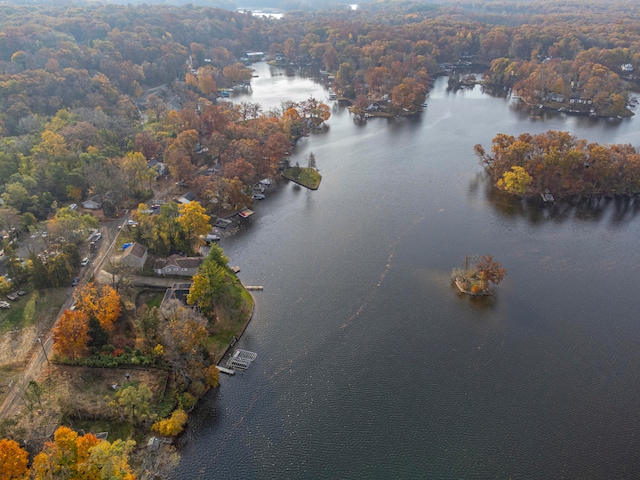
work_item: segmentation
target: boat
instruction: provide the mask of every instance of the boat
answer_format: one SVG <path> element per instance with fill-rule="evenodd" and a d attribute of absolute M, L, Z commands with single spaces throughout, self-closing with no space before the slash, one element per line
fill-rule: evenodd
<path fill-rule="evenodd" d="M 254 214 L 254 212 L 246 207 L 238 212 L 239 216 L 243 218 L 246 218 Z"/>

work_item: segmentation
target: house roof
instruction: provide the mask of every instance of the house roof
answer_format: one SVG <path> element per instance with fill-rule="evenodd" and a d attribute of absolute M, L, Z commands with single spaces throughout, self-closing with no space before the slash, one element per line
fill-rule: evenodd
<path fill-rule="evenodd" d="M 193 192 L 189 191 L 183 195 L 178 199 L 180 203 L 190 203 L 190 202 L 195 200 L 196 199 L 196 195 Z"/>
<path fill-rule="evenodd" d="M 139 259 L 143 258 L 147 250 L 145 246 L 137 242 L 135 242 L 126 248 L 123 254 L 123 258 L 131 256 Z"/>
<path fill-rule="evenodd" d="M 202 262 L 202 257 L 184 257 L 175 254 L 165 259 L 157 259 L 154 263 L 153 269 L 158 270 L 163 269 L 167 267 L 173 267 L 191 269 L 195 269 L 199 267 Z"/>

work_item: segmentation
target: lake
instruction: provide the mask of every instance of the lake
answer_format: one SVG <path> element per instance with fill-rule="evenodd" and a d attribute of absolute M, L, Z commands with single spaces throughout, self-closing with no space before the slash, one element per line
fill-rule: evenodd
<path fill-rule="evenodd" d="M 271 186 L 237 234 L 220 241 L 232 265 L 241 266 L 240 278 L 246 285 L 264 285 L 263 292 L 254 292 L 256 312 L 238 346 L 259 354 L 247 372 L 231 377 L 221 375 L 221 387 L 207 395 L 190 416 L 189 427 L 179 444 L 183 458 L 171 479 L 427 478 L 432 479 L 473 478 L 640 478 L 640 348 L 640 297 L 639 202 L 600 199 L 589 203 L 521 201 L 492 190 L 472 149 L 479 142 L 488 150 L 495 134 L 565 130 L 593 142 L 634 144 L 640 136 L 639 120 L 612 121 L 557 115 L 534 119 L 513 100 L 483 94 L 480 88 L 450 93 L 444 77 L 437 80 L 429 96 L 427 110 L 417 118 L 354 120 L 347 110 L 334 103 L 325 129 L 299 141 L 291 161 L 303 165 L 312 151 L 324 180 L 314 192 L 280 181 Z M 328 91 L 310 79 L 285 75 L 258 63 L 252 91 L 231 100 L 260 102 L 266 110 L 279 106 L 281 100 L 314 97 L 328 102 Z M 451 283 L 451 270 L 473 254 L 492 254 L 508 271 L 491 298 L 473 299 L 460 294 Z"/>

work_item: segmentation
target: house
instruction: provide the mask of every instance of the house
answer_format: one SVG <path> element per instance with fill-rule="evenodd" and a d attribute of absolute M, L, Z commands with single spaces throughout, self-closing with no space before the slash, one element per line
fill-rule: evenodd
<path fill-rule="evenodd" d="M 202 262 L 202 257 L 185 257 L 175 254 L 165 259 L 158 259 L 154 262 L 153 269 L 157 275 L 185 276 L 191 277 L 197 273 L 199 267 Z"/>
<path fill-rule="evenodd" d="M 634 70 L 634 68 L 632 64 L 629 63 L 621 65 L 621 71 L 626 73 L 633 72 Z"/>
<path fill-rule="evenodd" d="M 565 97 L 561 94 L 553 93 L 547 96 L 547 98 L 548 101 L 559 103 L 563 103 L 565 101 Z"/>
<path fill-rule="evenodd" d="M 135 269 L 140 270 L 143 268 L 148 256 L 147 248 L 143 245 L 137 242 L 134 242 L 125 249 L 121 260 L 121 264 Z"/>
<path fill-rule="evenodd" d="M 83 202 L 82 203 L 82 207 L 86 209 L 95 210 L 99 210 L 102 206 L 101 202 L 98 201 L 98 196 L 95 196 Z"/>
<path fill-rule="evenodd" d="M 157 172 L 159 176 L 169 175 L 167 174 L 169 173 L 168 168 L 165 164 L 161 162 L 156 159 L 153 159 L 148 162 L 149 169 L 155 169 Z"/>
<path fill-rule="evenodd" d="M 189 191 L 183 195 L 179 198 L 178 197 L 178 202 L 182 204 L 187 204 L 195 200 L 196 198 L 195 194 L 193 192 Z"/>
<path fill-rule="evenodd" d="M 380 106 L 381 105 L 376 102 L 375 102 L 371 104 L 365 109 L 368 111 L 376 111 L 376 112 L 381 110 Z"/>

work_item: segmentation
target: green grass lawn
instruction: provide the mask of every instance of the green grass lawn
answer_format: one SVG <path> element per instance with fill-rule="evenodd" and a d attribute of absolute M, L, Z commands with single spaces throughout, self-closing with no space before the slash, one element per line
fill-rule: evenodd
<path fill-rule="evenodd" d="M 222 357 L 232 340 L 234 336 L 239 337 L 252 314 L 254 300 L 250 293 L 238 283 L 232 285 L 229 297 L 233 299 L 229 306 L 223 309 L 222 308 L 217 311 L 218 320 L 215 326 L 215 333 L 207 338 L 207 346 L 210 353 L 217 363 Z"/>
<path fill-rule="evenodd" d="M 107 440 L 111 442 L 117 439 L 126 440 L 132 436 L 133 432 L 133 424 L 126 422 L 119 422 L 104 420 L 73 420 L 73 427 L 76 431 L 82 429 L 87 433 L 91 433 L 95 434 L 103 432 L 108 432 Z"/>
<path fill-rule="evenodd" d="M 54 288 L 45 290 L 30 292 L 20 298 L 16 301 L 9 301 L 11 306 L 9 309 L 4 309 L 0 310 L 0 333 L 10 330 L 19 329 L 50 319 L 52 314 L 56 314 L 64 302 L 68 292 L 68 288 Z"/>
<path fill-rule="evenodd" d="M 294 166 L 294 167 L 289 168 L 282 173 L 282 177 L 313 190 L 315 190 L 319 187 L 322 177 L 317 170 L 311 168 Z"/>

